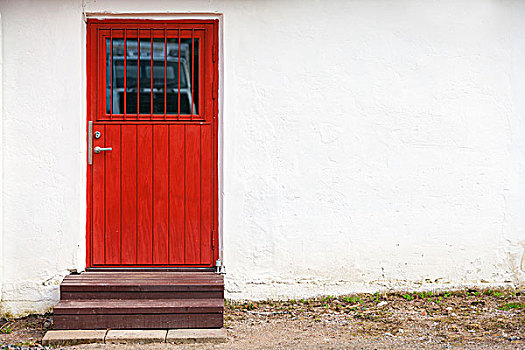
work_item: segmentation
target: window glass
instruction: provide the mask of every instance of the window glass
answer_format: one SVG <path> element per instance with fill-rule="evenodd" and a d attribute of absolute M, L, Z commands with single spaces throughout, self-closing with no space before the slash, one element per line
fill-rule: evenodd
<path fill-rule="evenodd" d="M 136 39 L 131 39 L 115 38 L 111 40 L 106 38 L 106 113 L 111 114 L 137 114 L 137 106 L 140 114 L 166 114 L 170 115 L 179 114 L 198 114 L 199 78 L 199 40 L 188 38 L 180 39 L 180 49 L 178 38 L 168 38 L 165 43 L 164 38 L 141 39 L 139 44 Z"/>

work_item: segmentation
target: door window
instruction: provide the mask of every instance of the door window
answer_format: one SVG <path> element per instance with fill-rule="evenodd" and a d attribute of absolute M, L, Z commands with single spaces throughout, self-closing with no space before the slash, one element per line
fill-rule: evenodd
<path fill-rule="evenodd" d="M 104 115 L 97 119 L 104 120 L 131 120 L 135 119 L 200 120 L 204 119 L 201 103 L 204 99 L 201 89 L 207 77 L 201 69 L 203 65 L 201 51 L 202 31 L 192 30 L 117 29 L 109 31 L 109 35 L 104 36 L 102 49 L 105 54 L 104 70 L 105 92 Z"/>

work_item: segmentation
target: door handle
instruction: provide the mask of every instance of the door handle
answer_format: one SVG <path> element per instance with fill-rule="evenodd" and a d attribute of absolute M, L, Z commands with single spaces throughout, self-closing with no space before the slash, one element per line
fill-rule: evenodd
<path fill-rule="evenodd" d="M 94 151 L 96 154 L 106 151 L 112 151 L 112 148 L 110 147 L 106 148 L 102 148 L 98 146 L 96 146 L 95 148 L 94 146 Z"/>

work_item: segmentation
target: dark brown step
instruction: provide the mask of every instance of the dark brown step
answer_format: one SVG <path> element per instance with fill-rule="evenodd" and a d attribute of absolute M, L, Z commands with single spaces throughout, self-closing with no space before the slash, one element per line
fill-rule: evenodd
<path fill-rule="evenodd" d="M 197 291 L 214 291 L 221 290 L 224 288 L 222 284 L 208 284 L 204 283 L 194 284 L 183 283 L 179 284 L 164 284 L 162 283 L 156 284 L 124 283 L 118 283 L 120 284 L 97 283 L 61 284 L 61 290 L 71 292 L 75 291 L 105 292 L 170 292 Z"/>
<path fill-rule="evenodd" d="M 223 328 L 223 313 L 213 313 L 211 314 L 138 314 L 116 315 L 57 315 L 53 317 L 53 329 L 153 329 L 199 328 Z"/>
<path fill-rule="evenodd" d="M 101 315 L 106 314 L 110 315 L 131 314 L 184 314 L 195 313 L 199 314 L 212 313 L 223 313 L 224 299 L 163 299 L 147 300 L 141 299 L 121 300 L 108 299 L 104 300 L 62 300 L 54 307 L 54 315 Z"/>
<path fill-rule="evenodd" d="M 224 290 L 223 276 L 206 272 L 102 272 L 97 271 L 67 276 L 60 286 L 61 301 L 54 308 L 54 329 L 158 329 L 181 328 L 219 328 L 223 326 Z"/>
<path fill-rule="evenodd" d="M 151 292 L 153 291 L 143 292 L 124 291 L 114 292 L 109 291 L 105 292 L 96 291 L 94 292 L 88 291 L 87 292 L 81 291 L 61 291 L 60 296 L 60 300 L 80 300 L 85 299 L 89 300 L 106 299 L 207 299 L 224 299 L 224 290 L 220 290 L 212 291 L 197 291 L 161 292 Z"/>
<path fill-rule="evenodd" d="M 60 287 L 61 299 L 89 299 L 93 298 L 108 299 L 161 299 L 175 298 L 179 299 L 192 298 L 223 298 L 224 284 L 223 276 L 212 273 L 148 272 L 87 272 L 79 275 L 70 275 L 65 278 Z"/>
<path fill-rule="evenodd" d="M 162 272 L 138 273 L 122 272 L 118 273 L 100 272 L 96 273 L 83 273 L 79 275 L 69 275 L 64 278 L 63 283 L 67 283 L 72 284 L 89 282 L 108 283 L 131 282 L 152 283 L 181 284 L 179 283 L 197 283 L 201 282 L 217 284 L 223 283 L 223 276 L 212 273 L 184 273 Z"/>

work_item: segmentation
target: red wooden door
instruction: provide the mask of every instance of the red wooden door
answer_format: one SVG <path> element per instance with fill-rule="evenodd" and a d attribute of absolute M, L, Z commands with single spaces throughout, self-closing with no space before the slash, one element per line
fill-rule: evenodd
<path fill-rule="evenodd" d="M 88 24 L 88 178 L 87 262 L 89 267 L 150 267 L 155 266 L 212 267 L 217 256 L 217 45 L 217 21 L 170 21 L 90 20 Z"/>

